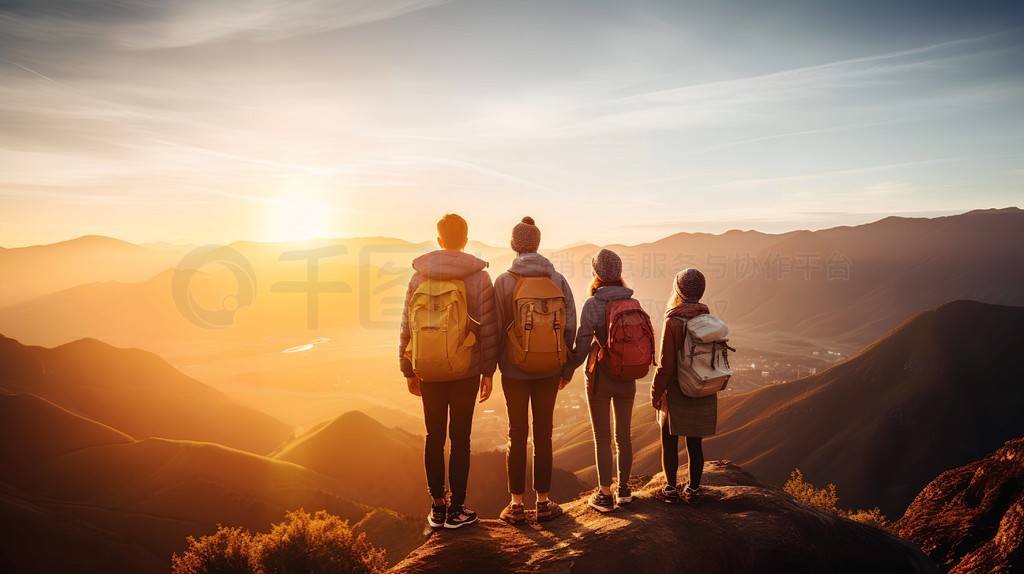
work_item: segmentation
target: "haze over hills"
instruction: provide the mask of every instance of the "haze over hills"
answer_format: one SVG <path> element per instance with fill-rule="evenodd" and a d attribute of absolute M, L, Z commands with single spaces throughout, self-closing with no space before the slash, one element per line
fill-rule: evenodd
<path fill-rule="evenodd" d="M 1024 419 L 1020 415 L 1020 405 L 1024 403 L 1024 386 L 1018 367 L 1012 358 L 1017 353 L 1020 327 L 1024 324 L 1024 308 L 957 300 L 913 317 L 856 356 L 814 376 L 721 398 L 717 435 L 705 440 L 705 456 L 732 459 L 766 482 L 782 485 L 795 467 L 813 484 L 837 484 L 843 504 L 852 507 L 880 507 L 889 517 L 898 517 L 918 492 L 939 473 L 977 459 L 1013 437 L 1024 435 Z M 649 403 L 641 402 L 633 415 L 634 467 L 637 472 L 656 472 L 660 465 L 657 430 Z M 574 469 L 586 481 L 592 479 L 593 451 L 589 425 L 579 424 L 557 444 L 556 460 Z"/>
<path fill-rule="evenodd" d="M 901 322 L 907 316 L 956 298 L 1010 305 L 1024 305 L 1024 295 L 1017 287 L 1024 277 L 1024 211 L 1015 207 L 927 219 L 891 217 L 860 226 L 773 234 L 735 230 L 720 235 L 679 233 L 650 244 L 614 246 L 624 258 L 624 276 L 659 321 L 674 273 L 687 265 L 703 269 L 708 278 L 708 304 L 741 330 L 765 334 L 784 333 L 811 341 L 833 340 L 862 347 Z M 14 307 L 0 300 L 0 330 L 31 344 L 57 344 L 85 336 L 117 337 L 134 328 L 152 329 L 151 338 L 167 337 L 154 324 L 168 312 L 128 321 L 127 312 L 153 313 L 152 305 L 174 310 L 168 274 L 157 278 L 158 272 L 173 268 L 179 261 L 167 262 L 163 251 L 154 252 L 148 273 L 132 281 L 119 277 L 119 267 L 141 267 L 130 258 L 119 264 L 119 249 L 130 247 L 146 252 L 145 248 L 110 239 L 118 248 L 105 255 L 106 263 L 92 271 L 98 278 L 69 285 L 59 282 L 37 297 L 87 283 L 102 284 Z M 326 328 L 345 315 L 355 327 L 357 317 L 395 323 L 396 317 L 379 316 L 380 307 L 357 315 L 355 306 L 403 295 L 411 258 L 435 247 L 428 241 L 415 244 L 385 237 L 279 243 L 236 242 L 227 246 L 251 264 L 259 286 L 304 279 L 305 259 L 281 255 L 318 249 L 321 280 L 341 280 L 357 290 L 370 289 L 372 297 L 325 293 L 319 297 Z M 261 297 L 257 304 L 279 307 L 245 320 L 246 308 L 228 331 L 264 334 L 305 328 L 305 297 L 278 295 Z M 75 262 L 79 250 L 103 251 L 98 238 L 90 237 L 57 244 L 29 248 L 17 259 L 6 253 L 0 265 L 14 284 L 32 274 L 32 249 L 56 268 Z M 579 306 L 591 277 L 589 258 L 598 248 L 587 244 L 554 251 L 542 249 L 571 283 Z M 489 259 L 491 276 L 501 274 L 513 257 L 511 250 L 473 243 L 467 248 Z M 122 324 L 101 323 L 92 333 L 88 327 L 97 318 L 88 309 L 109 307 L 113 300 L 130 300 L 139 305 L 131 310 L 113 307 L 109 314 L 122 317 Z M 46 313 L 64 298 L 75 300 L 64 308 L 64 321 L 58 325 Z M 281 313 L 292 313 L 298 318 L 289 325 L 282 325 Z M 368 284 L 361 266 L 371 265 Z M 102 281 L 125 283 L 103 288 Z M 218 273 L 216 266 L 206 270 L 213 276 Z M 214 292 L 209 303 L 220 302 Z"/>
<path fill-rule="evenodd" d="M 94 282 L 111 281 L 135 282 L 144 280 L 160 271 L 174 266 L 191 246 L 146 244 L 138 245 L 105 236 L 90 235 L 51 244 L 0 250 L 0 267 L 3 279 L 0 283 L 0 308 L 78 285 Z"/>
<path fill-rule="evenodd" d="M 51 349 L 26 346 L 0 335 L 0 361 L 5 366 L 0 375 L 0 388 L 12 393 L 33 394 L 80 415 L 118 430 L 138 439 L 149 437 L 206 441 L 257 453 L 269 452 L 291 438 L 294 433 L 290 427 L 266 414 L 237 404 L 215 389 L 182 374 L 156 355 L 137 349 L 118 349 L 96 340 L 85 339 Z"/>
<path fill-rule="evenodd" d="M 304 429 L 349 409 L 415 411 L 416 401 L 402 391 L 395 360 L 396 333 L 411 258 L 432 248 L 430 242 L 412 243 L 383 237 L 275 243 L 236 242 L 228 246 L 252 264 L 257 284 L 253 307 L 239 307 L 230 326 L 213 330 L 190 324 L 174 304 L 171 264 L 141 280 L 117 281 L 118 257 L 109 255 L 92 283 L 72 286 L 12 305 L 0 306 L 0 331 L 26 343 L 52 346 L 87 337 L 156 352 L 183 371 L 230 394 L 233 398 Z M 617 247 L 624 259 L 624 276 L 659 325 L 674 271 L 690 264 L 703 269 L 708 278 L 707 303 L 733 327 L 733 345 L 742 350 L 732 387 L 736 392 L 802 376 L 851 355 L 912 314 L 950 300 L 965 298 L 996 304 L 1024 305 L 1024 210 L 1009 208 L 935 218 L 887 218 L 868 225 L 776 234 L 734 230 L 723 234 L 679 233 L 650 244 Z M 283 253 L 320 248 L 319 280 L 343 282 L 351 292 L 319 294 L 316 328 L 309 327 L 309 298 L 306 293 L 271 291 L 280 282 L 300 282 L 307 276 L 306 260 L 281 260 Z M 191 291 L 200 307 L 219 310 L 236 290 L 236 276 L 223 266 L 207 265 L 194 277 Z M 589 258 L 597 248 L 586 244 L 555 251 L 542 250 L 569 279 L 580 307 L 590 278 Z M 513 257 L 510 250 L 471 243 L 470 250 L 490 259 L 491 276 L 499 274 Z M 77 243 L 102 244 L 93 237 L 45 247 L 49 257 L 73 261 Z M 33 272 L 22 260 L 0 259 L 5 277 L 19 278 Z M 307 412 L 303 404 L 328 404 L 324 393 L 338 393 L 345 401 L 330 412 Z M 167 262 L 160 258 L 138 269 L 153 269 Z M 281 351 L 312 344 L 307 350 L 290 354 Z M 581 396 L 576 383 L 566 391 Z M 384 422 L 404 424 L 397 415 Z"/>

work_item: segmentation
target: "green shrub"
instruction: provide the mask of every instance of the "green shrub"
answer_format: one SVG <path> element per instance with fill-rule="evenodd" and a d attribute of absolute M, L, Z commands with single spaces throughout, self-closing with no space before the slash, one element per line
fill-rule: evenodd
<path fill-rule="evenodd" d="M 177 574 L 306 574 L 318 572 L 343 572 L 357 574 L 379 574 L 387 569 L 385 552 L 374 547 L 366 539 L 364 534 L 355 534 L 346 522 L 322 510 L 312 515 L 300 509 L 287 514 L 283 522 L 273 525 L 270 532 L 253 534 L 242 528 L 230 528 L 219 526 L 215 534 L 198 538 L 188 537 L 188 549 L 181 555 L 175 554 L 172 559 L 172 573 Z"/>
<path fill-rule="evenodd" d="M 805 480 L 801 471 L 797 468 L 791 473 L 790 478 L 784 485 L 784 490 L 796 500 L 801 503 L 821 511 L 884 530 L 890 530 L 891 524 L 878 508 L 868 509 L 845 510 L 838 507 L 839 499 L 836 486 L 830 483 L 825 488 L 818 488 Z"/>

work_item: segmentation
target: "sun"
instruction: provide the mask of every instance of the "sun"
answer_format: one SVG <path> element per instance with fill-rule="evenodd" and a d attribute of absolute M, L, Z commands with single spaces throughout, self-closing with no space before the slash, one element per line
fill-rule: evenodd
<path fill-rule="evenodd" d="M 301 240 L 329 236 L 334 223 L 333 218 L 336 211 L 327 199 L 318 193 L 306 190 L 284 192 L 268 204 L 269 220 L 268 238 L 273 241 L 282 241 Z"/>

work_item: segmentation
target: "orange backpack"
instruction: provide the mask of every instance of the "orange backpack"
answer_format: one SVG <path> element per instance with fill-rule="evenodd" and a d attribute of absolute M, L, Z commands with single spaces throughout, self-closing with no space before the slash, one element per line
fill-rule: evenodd
<path fill-rule="evenodd" d="M 516 280 L 512 296 L 513 319 L 507 330 L 511 362 L 520 369 L 530 374 L 547 374 L 559 370 L 566 361 L 568 350 L 565 344 L 564 333 L 566 318 L 566 303 L 564 293 L 549 277 L 525 277 L 510 273 Z"/>

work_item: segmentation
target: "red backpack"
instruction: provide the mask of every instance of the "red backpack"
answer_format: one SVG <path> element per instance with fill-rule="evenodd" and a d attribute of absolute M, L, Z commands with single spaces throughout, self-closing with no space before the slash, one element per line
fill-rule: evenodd
<path fill-rule="evenodd" d="M 607 302 L 606 310 L 607 336 L 607 345 L 600 350 L 599 358 L 608 373 L 613 377 L 620 380 L 636 380 L 645 377 L 648 373 L 651 365 L 655 365 L 655 340 L 653 328 L 650 318 L 637 300 L 630 298 Z"/>

